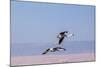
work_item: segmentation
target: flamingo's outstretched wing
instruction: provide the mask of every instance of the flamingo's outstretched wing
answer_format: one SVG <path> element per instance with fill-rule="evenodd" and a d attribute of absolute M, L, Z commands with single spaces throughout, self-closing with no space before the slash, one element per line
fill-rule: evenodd
<path fill-rule="evenodd" d="M 47 49 L 46 51 L 42 53 L 43 54 L 41 55 L 46 54 L 51 50 L 49 49 Z"/>
<path fill-rule="evenodd" d="M 57 49 L 61 49 L 65 51 L 66 49 L 61 47 L 57 47 Z"/>
<path fill-rule="evenodd" d="M 59 38 L 59 45 L 63 42 L 64 38 L 63 36 L 60 40 Z"/>

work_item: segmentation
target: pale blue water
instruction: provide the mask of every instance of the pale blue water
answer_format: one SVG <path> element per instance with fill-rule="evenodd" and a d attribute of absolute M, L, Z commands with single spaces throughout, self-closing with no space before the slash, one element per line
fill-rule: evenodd
<path fill-rule="evenodd" d="M 37 55 L 41 55 L 42 51 L 43 52 L 48 48 L 52 47 L 56 47 L 56 45 L 52 44 L 48 43 L 50 44 L 43 44 L 42 42 L 41 47 L 39 43 L 28 43 L 26 44 L 11 44 L 11 56 L 28 56 Z M 48 53 L 48 55 L 53 54 L 60 54 L 58 55 L 62 54 L 66 54 L 64 55 L 68 54 L 72 54 L 83 53 L 94 53 L 95 51 L 95 42 L 93 41 L 80 41 L 82 42 L 78 41 L 71 41 L 73 42 L 69 42 L 63 43 L 62 48 L 63 46 L 66 50 L 66 51 L 52 52 L 54 53 L 49 52 L 51 53 Z"/>

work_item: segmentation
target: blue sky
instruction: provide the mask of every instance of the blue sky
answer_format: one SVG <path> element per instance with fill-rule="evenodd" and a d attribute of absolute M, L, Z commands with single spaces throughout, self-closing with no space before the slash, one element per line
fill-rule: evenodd
<path fill-rule="evenodd" d="M 31 2 L 24 2 L 12 1 L 11 4 L 11 42 L 14 43 L 42 43 L 54 42 L 56 40 L 56 36 L 57 36 L 59 32 L 67 30 L 70 32 L 75 34 L 75 36 L 74 37 L 69 39 L 69 41 L 89 41 L 94 40 L 94 34 L 95 14 L 95 7 L 93 6 L 80 5 L 58 4 L 41 3 Z"/>

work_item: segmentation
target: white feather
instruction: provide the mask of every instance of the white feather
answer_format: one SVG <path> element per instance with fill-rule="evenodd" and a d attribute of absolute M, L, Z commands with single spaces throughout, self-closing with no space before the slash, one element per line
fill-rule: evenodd
<path fill-rule="evenodd" d="M 75 35 L 73 34 L 68 34 L 67 37 L 71 37 Z"/>

